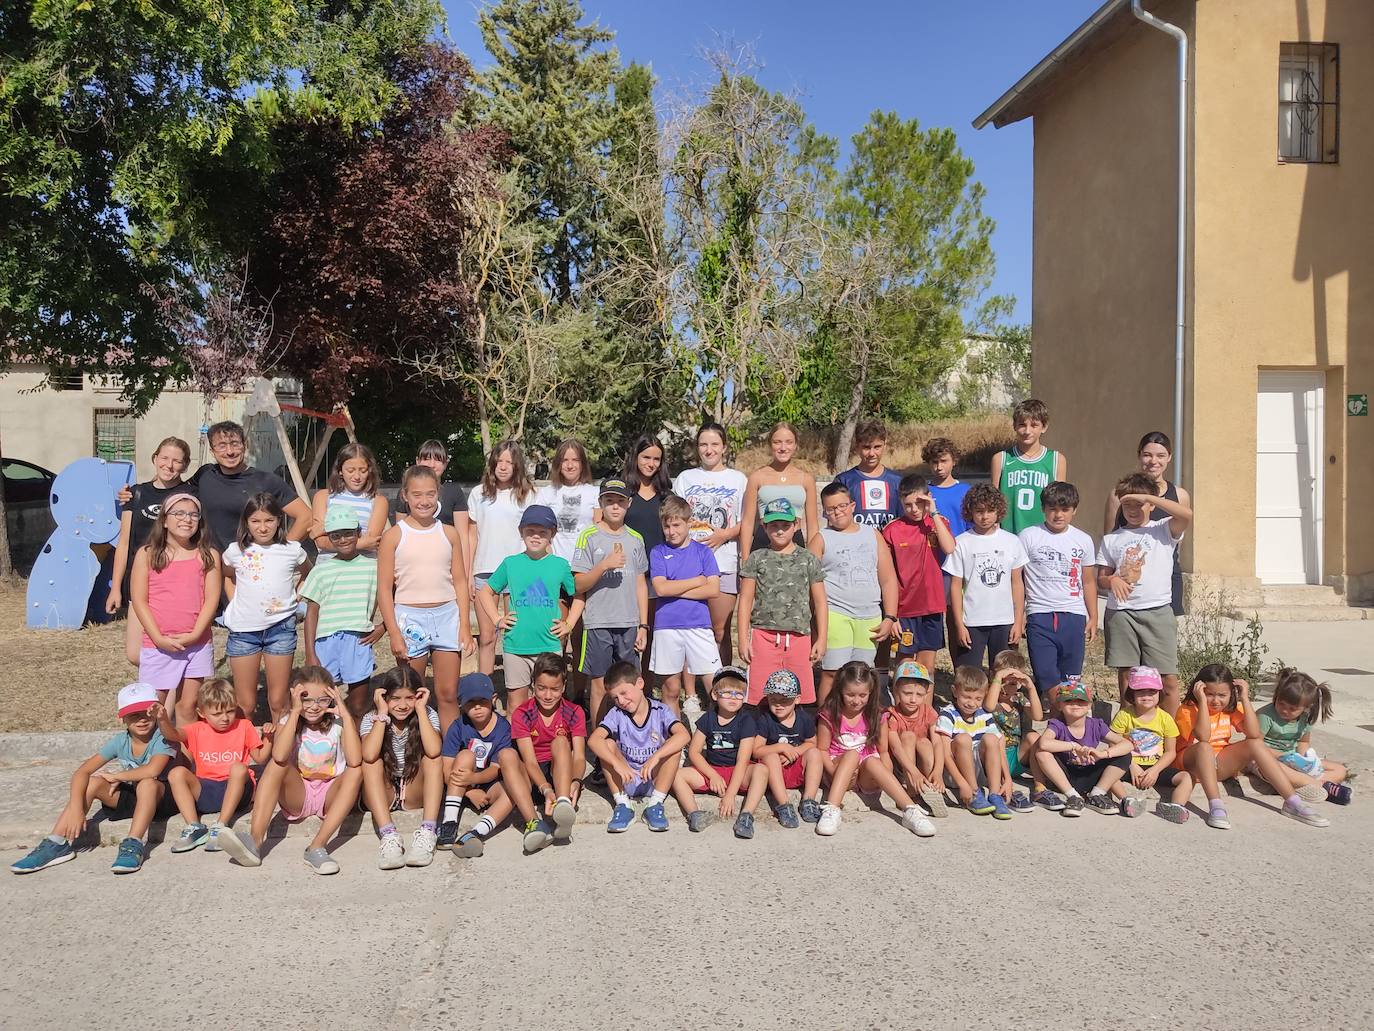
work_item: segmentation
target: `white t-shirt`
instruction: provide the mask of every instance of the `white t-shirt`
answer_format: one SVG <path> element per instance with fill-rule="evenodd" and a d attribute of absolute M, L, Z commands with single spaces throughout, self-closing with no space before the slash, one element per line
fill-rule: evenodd
<path fill-rule="evenodd" d="M 1084 581 L 1087 576 L 1094 576 L 1095 551 L 1093 542 L 1088 534 L 1071 525 L 1061 533 L 1054 533 L 1041 524 L 1027 527 L 1018 536 L 1027 556 L 1028 563 L 1023 573 L 1027 614 L 1058 613 L 1075 613 L 1086 617 L 1087 613 L 1084 598 Z"/>
<path fill-rule="evenodd" d="M 1015 615 L 1011 584 L 1011 570 L 1024 567 L 1028 562 L 1025 550 L 1016 536 L 999 527 L 990 534 L 979 534 L 971 530 L 957 536 L 955 550 L 945 558 L 944 571 L 965 581 L 963 600 L 963 625 L 975 627 L 1006 626 L 1014 622 Z"/>
<path fill-rule="evenodd" d="M 494 498 L 487 498 L 479 484 L 468 497 L 469 513 L 478 533 L 471 575 L 492 574 L 504 558 L 525 551 L 519 532 L 519 521 L 524 509 L 535 502 L 535 494 L 531 491 L 523 504 L 516 502 L 514 491 L 510 488 L 498 490 Z"/>
<path fill-rule="evenodd" d="M 225 567 L 234 571 L 235 588 L 233 597 L 225 608 L 223 616 L 224 625 L 232 632 L 249 632 L 263 630 L 295 614 L 297 607 L 296 572 L 308 558 L 298 541 L 264 546 L 253 543 L 244 551 L 236 541 L 225 549 L 222 558 Z"/>
<path fill-rule="evenodd" d="M 596 484 L 589 483 L 569 486 L 546 485 L 538 490 L 536 503 L 550 506 L 558 521 L 558 529 L 552 544 L 552 553 L 570 562 L 576 549 L 576 541 L 581 532 L 592 525 L 594 512 L 599 506 L 599 489 Z"/>
<path fill-rule="evenodd" d="M 672 492 L 691 504 L 693 512 L 690 532 L 693 539 L 704 542 L 714 530 L 727 529 L 739 525 L 743 500 L 747 485 L 747 477 L 740 471 L 728 468 L 708 472 L 698 467 L 683 470 L 672 483 Z M 734 540 L 721 545 L 714 553 L 721 574 L 735 573 L 738 568 L 738 542 Z"/>
<path fill-rule="evenodd" d="M 1125 602 L 1119 602 L 1111 591 L 1104 592 L 1106 610 L 1143 610 L 1172 605 L 1172 576 L 1174 551 L 1183 538 L 1173 537 L 1169 529 L 1170 517 L 1164 517 L 1139 528 L 1123 527 L 1105 535 L 1098 550 L 1097 565 L 1114 569 L 1116 573 L 1136 585 Z"/>

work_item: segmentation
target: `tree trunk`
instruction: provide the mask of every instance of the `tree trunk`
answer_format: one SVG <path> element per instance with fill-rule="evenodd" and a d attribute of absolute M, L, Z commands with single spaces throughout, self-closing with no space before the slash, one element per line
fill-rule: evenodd
<path fill-rule="evenodd" d="M 476 392 L 476 399 L 478 415 L 480 440 L 484 456 L 490 453 L 492 447 L 490 418 L 488 413 L 485 395 L 480 388 Z"/>
<path fill-rule="evenodd" d="M 0 579 L 9 579 L 14 572 L 9 542 L 7 508 L 4 493 L 4 485 L 3 476 L 0 476 Z M 0 454 L 0 466 L 3 466 L 3 458 Z"/>
<path fill-rule="evenodd" d="M 846 467 L 858 421 L 862 411 L 866 391 L 867 363 L 866 359 L 856 364 L 856 376 L 851 388 L 851 394 L 836 444 L 836 449 L 831 468 L 836 471 Z"/>

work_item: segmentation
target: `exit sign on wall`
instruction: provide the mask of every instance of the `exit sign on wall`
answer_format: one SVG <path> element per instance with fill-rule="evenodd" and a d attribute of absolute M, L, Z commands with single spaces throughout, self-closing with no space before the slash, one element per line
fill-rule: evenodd
<path fill-rule="evenodd" d="M 1367 416 L 1369 411 L 1368 398 L 1368 394 L 1361 393 L 1347 395 L 1347 412 L 1349 416 Z"/>

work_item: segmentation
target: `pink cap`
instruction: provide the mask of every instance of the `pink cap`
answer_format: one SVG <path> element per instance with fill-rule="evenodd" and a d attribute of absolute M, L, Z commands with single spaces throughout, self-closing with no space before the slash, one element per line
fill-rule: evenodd
<path fill-rule="evenodd" d="M 1146 666 L 1137 666 L 1130 669 L 1127 680 L 1127 689 L 1135 691 L 1149 691 L 1160 692 L 1163 688 L 1161 676 L 1155 668 Z"/>

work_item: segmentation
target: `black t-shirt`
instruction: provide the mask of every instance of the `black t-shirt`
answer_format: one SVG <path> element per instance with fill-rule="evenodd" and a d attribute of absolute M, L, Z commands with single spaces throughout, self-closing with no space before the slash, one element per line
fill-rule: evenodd
<path fill-rule="evenodd" d="M 133 485 L 131 489 L 132 496 L 124 507 L 131 515 L 131 525 L 128 544 L 129 554 L 124 576 L 125 594 L 127 598 L 135 552 L 144 545 L 160 514 L 163 504 L 168 497 L 180 493 L 197 494 L 194 484 L 182 483 L 166 488 L 156 486 L 152 481 Z"/>
<path fill-rule="evenodd" d="M 781 743 L 796 746 L 814 737 L 816 732 L 816 720 L 805 708 L 797 707 L 794 711 L 794 724 L 789 728 L 782 724 L 765 705 L 760 707 L 758 733 L 763 737 L 765 746 Z"/>
<path fill-rule="evenodd" d="M 760 733 L 753 714 L 743 709 L 726 724 L 722 724 L 717 712 L 713 709 L 704 714 L 697 722 L 695 729 L 703 734 L 705 739 L 704 757 L 709 765 L 720 767 L 733 767 L 737 762 L 741 742 Z"/>
<path fill-rule="evenodd" d="M 283 508 L 299 499 L 296 490 L 278 476 L 249 466 L 235 474 L 225 475 L 216 463 L 207 463 L 199 468 L 190 481 L 201 501 L 204 521 L 210 532 L 212 545 L 222 552 L 226 547 L 237 539 L 242 512 L 248 500 L 257 493 L 270 493 Z"/>
<path fill-rule="evenodd" d="M 434 516 L 439 521 L 452 525 L 454 513 L 468 511 L 468 507 L 466 493 L 458 483 L 444 482 L 440 484 L 439 507 Z M 397 516 L 409 514 L 409 508 L 402 494 L 398 491 L 392 510 Z"/>
<path fill-rule="evenodd" d="M 625 519 L 626 525 L 639 534 L 643 540 L 646 556 L 650 553 L 655 546 L 664 542 L 659 512 L 664 498 L 663 494 L 656 494 L 652 499 L 646 500 L 636 492 L 632 498 Z"/>

